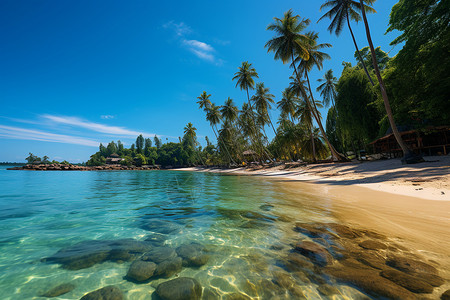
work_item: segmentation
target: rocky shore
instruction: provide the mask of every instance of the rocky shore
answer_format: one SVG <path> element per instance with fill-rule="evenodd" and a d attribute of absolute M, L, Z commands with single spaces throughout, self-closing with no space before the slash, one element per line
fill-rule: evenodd
<path fill-rule="evenodd" d="M 128 166 L 117 164 L 113 165 L 93 166 L 83 166 L 68 164 L 28 164 L 24 166 L 8 168 L 7 170 L 18 170 L 41 171 L 88 171 L 111 170 L 157 170 L 161 168 L 159 166 L 151 165 L 145 165 L 140 167 L 134 166 Z"/>

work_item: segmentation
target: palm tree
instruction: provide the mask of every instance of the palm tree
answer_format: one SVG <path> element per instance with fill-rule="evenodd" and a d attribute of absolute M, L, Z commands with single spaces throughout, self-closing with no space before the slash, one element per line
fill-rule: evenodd
<path fill-rule="evenodd" d="M 276 131 L 274 127 L 269 114 L 269 110 L 271 109 L 271 104 L 274 104 L 274 95 L 270 94 L 270 89 L 265 87 L 264 83 L 259 83 L 257 84 L 256 85 L 256 93 L 251 99 L 253 102 L 256 110 L 261 118 L 268 121 L 268 124 L 270 124 L 273 130 L 275 135 L 276 135 Z"/>
<path fill-rule="evenodd" d="M 309 93 L 310 99 L 306 98 L 306 103 L 310 105 L 312 113 L 327 144 L 330 149 L 332 156 L 333 157 L 339 160 L 347 160 L 344 156 L 336 151 L 329 141 L 327 137 L 324 129 L 321 122 L 321 118 L 319 114 L 312 90 L 309 78 L 308 72 L 312 70 L 314 66 L 321 70 L 323 66 L 323 60 L 331 57 L 320 50 L 324 48 L 328 48 L 332 46 L 327 43 L 321 44 L 317 44 L 318 34 L 310 31 L 307 35 L 309 39 L 306 46 L 308 50 L 309 54 L 309 59 L 304 59 L 300 57 L 297 57 L 292 64 L 298 63 L 298 67 L 299 73 L 305 75 L 308 86 Z"/>
<path fill-rule="evenodd" d="M 231 123 L 231 124 L 237 119 L 239 110 L 238 109 L 235 105 L 233 101 L 234 100 L 229 97 L 228 98 L 225 102 L 225 105 L 224 105 L 220 108 L 220 112 L 225 120 Z"/>
<path fill-rule="evenodd" d="M 329 69 L 325 74 L 323 78 L 319 79 L 318 80 L 319 83 L 323 83 L 315 90 L 320 93 L 321 98 L 322 96 L 323 102 L 323 106 L 328 107 L 331 103 L 334 108 L 335 106 L 334 101 L 336 97 L 336 93 L 337 79 L 333 74 L 333 70 Z"/>
<path fill-rule="evenodd" d="M 254 67 L 252 67 L 252 64 L 247 61 L 241 63 L 241 67 L 238 67 L 239 71 L 234 74 L 233 80 L 237 80 L 236 87 L 238 87 L 242 90 L 246 90 L 248 101 L 248 105 L 250 109 L 253 109 L 250 99 L 249 93 L 249 89 L 254 89 L 255 84 L 254 79 L 259 77 Z M 255 144 L 260 144 L 261 151 L 271 160 L 272 160 L 270 156 L 267 152 L 259 139 L 255 136 L 250 136 Z M 256 117 L 253 113 L 252 122 L 256 130 Z"/>
<path fill-rule="evenodd" d="M 313 161 L 316 162 L 317 160 L 316 151 L 316 147 L 314 134 L 313 117 L 313 112 L 304 97 L 303 99 L 300 103 L 294 115 L 294 116 L 300 120 L 300 124 L 308 131 L 310 136 L 312 153 Z M 316 106 L 320 108 L 322 107 L 320 102 L 316 101 Z M 319 113 L 318 111 L 319 115 L 320 117 L 320 111 Z"/>
<path fill-rule="evenodd" d="M 218 132 L 217 128 L 217 124 L 219 124 L 221 120 L 222 117 L 220 111 L 220 107 L 215 105 L 216 104 L 212 103 L 207 111 L 206 118 L 209 122 L 212 128 L 217 140 L 218 144 L 219 144 L 221 140 L 219 138 L 217 132 Z M 230 161 L 234 163 L 234 161 L 231 156 L 226 145 L 222 143 L 223 144 L 228 157 Z"/>
<path fill-rule="evenodd" d="M 249 89 L 254 89 L 255 84 L 254 79 L 255 78 L 259 78 L 257 73 L 254 67 L 252 67 L 252 64 L 247 61 L 246 62 L 242 62 L 242 64 L 240 68 L 239 66 L 239 71 L 234 74 L 235 75 L 232 80 L 237 80 L 236 86 L 237 88 L 238 85 L 241 90 L 246 90 L 247 94 L 248 102 L 251 108 L 251 106 L 249 94 Z"/>
<path fill-rule="evenodd" d="M 283 19 L 274 18 L 275 22 L 269 25 L 267 29 L 270 30 L 275 31 L 276 36 L 267 42 L 265 46 L 268 48 L 268 52 L 272 51 L 275 52 L 275 59 L 281 59 L 283 63 L 292 62 L 292 66 L 294 69 L 296 79 L 300 81 L 300 77 L 296 68 L 295 57 L 299 57 L 308 60 L 310 55 L 309 50 L 310 46 L 308 42 L 309 38 L 305 35 L 300 33 L 309 24 L 309 20 L 300 20 L 298 15 L 294 16 L 292 10 L 285 13 Z M 316 121 L 319 125 L 319 127 L 332 154 L 332 156 L 341 161 L 346 160 L 343 156 L 337 153 L 326 137 L 325 132 L 318 116 L 313 112 Z M 306 99 L 307 103 L 309 103 L 309 99 Z"/>
<path fill-rule="evenodd" d="M 357 22 L 361 20 L 359 13 L 357 13 L 361 11 L 361 6 L 358 1 L 350 0 L 326 0 L 325 3 L 321 5 L 320 10 L 327 8 L 331 9 L 321 17 L 318 22 L 327 17 L 332 20 L 330 26 L 329 24 L 328 31 L 331 33 L 335 33 L 338 37 L 342 31 L 345 22 L 346 20 L 349 29 L 360 61 L 373 87 L 374 84 L 372 78 L 371 78 L 364 62 L 359 51 L 359 49 L 350 24 L 350 20 L 353 20 Z M 366 11 L 373 13 L 377 12 L 373 8 L 367 5 L 363 4 Z M 371 5 L 377 0 L 364 0 L 365 3 Z"/>
<path fill-rule="evenodd" d="M 277 102 L 277 108 L 280 109 L 281 113 L 288 117 L 290 117 L 290 121 L 294 124 L 294 116 L 297 109 L 299 103 L 299 99 L 297 98 L 295 92 L 288 88 L 282 92 L 282 98 L 281 100 Z"/>
<path fill-rule="evenodd" d="M 197 153 L 197 155 L 199 158 L 202 164 L 205 165 L 205 164 L 200 154 L 196 149 L 197 143 L 196 129 L 190 121 L 184 128 L 184 135 L 190 138 L 190 142 L 192 146 L 195 153 Z"/>
<path fill-rule="evenodd" d="M 196 98 L 200 100 L 196 103 L 199 104 L 199 108 L 205 110 L 203 111 L 207 111 L 210 108 L 212 103 L 211 102 L 209 98 L 211 97 L 211 95 L 206 93 L 206 91 L 203 91 L 202 94 Z"/>
<path fill-rule="evenodd" d="M 397 141 L 403 152 L 404 156 L 401 163 L 415 163 L 423 161 L 422 157 L 417 157 L 409 148 L 403 140 L 398 130 L 393 116 L 388 97 L 387 93 L 378 65 L 376 54 L 371 37 L 369 26 L 366 16 L 365 10 L 366 10 L 363 0 L 360 0 L 360 6 L 365 26 L 367 38 L 371 52 L 373 66 L 378 80 L 382 96 L 387 114 L 393 133 Z"/>

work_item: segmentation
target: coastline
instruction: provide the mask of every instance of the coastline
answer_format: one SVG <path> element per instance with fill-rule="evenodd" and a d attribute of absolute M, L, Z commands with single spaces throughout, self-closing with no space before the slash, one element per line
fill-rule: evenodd
<path fill-rule="evenodd" d="M 268 168 L 256 168 L 252 169 L 243 167 L 234 169 L 204 168 L 198 167 L 174 169 L 171 170 L 184 171 L 209 172 L 233 175 L 259 176 L 325 185 L 332 187 L 347 187 L 354 186 L 367 188 L 376 191 L 428 200 L 450 201 L 450 156 L 427 157 L 427 162 L 413 165 L 401 165 L 400 160 L 396 159 L 377 161 L 358 162 L 327 164 L 318 164 L 285 168 L 287 166 L 280 166 Z"/>

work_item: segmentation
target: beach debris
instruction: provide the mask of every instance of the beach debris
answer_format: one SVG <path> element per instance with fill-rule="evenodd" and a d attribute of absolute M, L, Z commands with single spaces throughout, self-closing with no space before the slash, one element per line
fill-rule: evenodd
<path fill-rule="evenodd" d="M 113 286 L 107 286 L 89 293 L 83 296 L 80 300 L 123 300 L 124 298 L 122 291 L 117 287 L 112 285 Z"/>
<path fill-rule="evenodd" d="M 50 298 L 53 297 L 57 297 L 61 295 L 65 294 L 71 291 L 75 288 L 75 285 L 71 283 L 63 283 L 49 290 L 41 295 L 42 297 L 46 297 Z"/>
<path fill-rule="evenodd" d="M 175 279 L 164 282 L 158 285 L 155 292 L 162 300 L 197 300 L 201 298 L 202 294 L 202 287 L 198 281 L 193 278 L 184 277 L 180 277 Z"/>

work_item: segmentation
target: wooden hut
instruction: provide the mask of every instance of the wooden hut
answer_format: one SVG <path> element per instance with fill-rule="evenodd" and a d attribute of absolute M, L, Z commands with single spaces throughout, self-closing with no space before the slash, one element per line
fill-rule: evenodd
<path fill-rule="evenodd" d="M 441 126 L 439 127 L 431 127 L 421 130 L 409 130 L 400 132 L 401 135 L 404 141 L 411 150 L 418 154 L 435 155 L 447 155 L 450 150 L 450 126 Z M 391 133 L 372 142 L 373 152 L 388 157 L 399 157 L 403 154 L 402 150 L 398 144 L 393 133 Z"/>
<path fill-rule="evenodd" d="M 124 159 L 119 157 L 121 156 L 118 155 L 118 154 L 114 153 L 112 154 L 106 158 L 106 164 L 120 164 L 120 162 Z"/>

